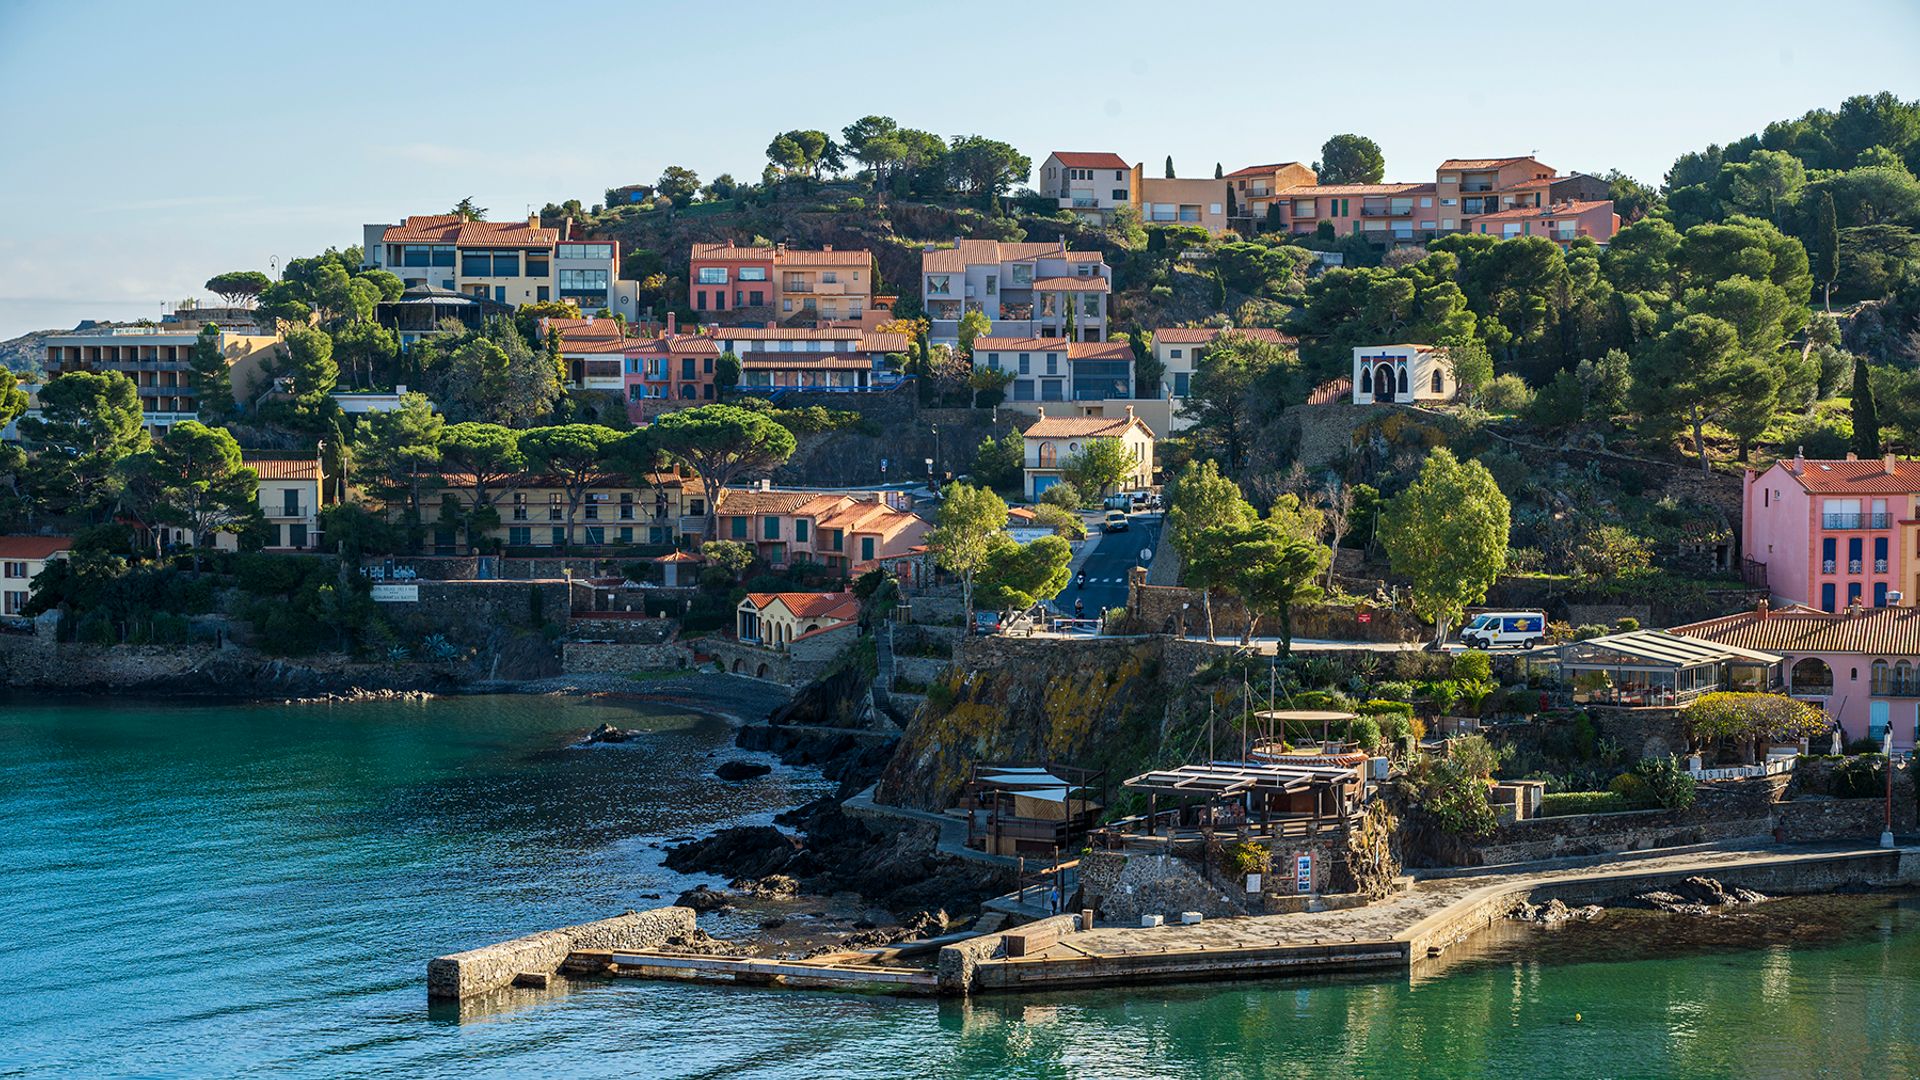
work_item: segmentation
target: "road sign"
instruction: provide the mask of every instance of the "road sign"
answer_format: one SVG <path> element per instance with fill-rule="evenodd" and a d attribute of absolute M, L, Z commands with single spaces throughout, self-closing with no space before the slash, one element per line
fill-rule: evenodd
<path fill-rule="evenodd" d="M 1153 549 L 1143 547 L 1140 551 L 1139 556 L 1140 562 L 1144 564 L 1151 561 L 1153 554 Z"/>
<path fill-rule="evenodd" d="M 1371 623 L 1371 612 L 1362 611 L 1356 614 L 1356 619 L 1358 623 Z"/>

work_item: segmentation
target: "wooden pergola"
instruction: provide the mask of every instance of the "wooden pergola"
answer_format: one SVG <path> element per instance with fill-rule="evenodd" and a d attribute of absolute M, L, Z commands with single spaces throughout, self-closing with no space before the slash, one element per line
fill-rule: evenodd
<path fill-rule="evenodd" d="M 1168 830 L 1228 827 L 1256 833 L 1295 832 L 1310 834 L 1335 823 L 1342 827 L 1358 810 L 1364 787 L 1357 765 L 1217 762 L 1147 772 L 1123 782 L 1126 789 L 1147 793 L 1150 809 L 1145 821 L 1147 836 L 1158 835 L 1161 797 L 1177 803 Z"/>

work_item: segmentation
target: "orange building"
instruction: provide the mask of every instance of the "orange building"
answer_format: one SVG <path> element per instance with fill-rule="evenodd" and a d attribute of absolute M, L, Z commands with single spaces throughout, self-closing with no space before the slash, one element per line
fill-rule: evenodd
<path fill-rule="evenodd" d="M 873 307 L 871 256 L 865 249 L 836 250 L 830 245 L 818 250 L 792 249 L 783 244 L 767 246 L 740 246 L 731 242 L 693 245 L 690 253 L 689 302 L 698 313 L 747 312 L 762 320 L 770 313 L 780 318 L 808 321 L 859 320 Z"/>

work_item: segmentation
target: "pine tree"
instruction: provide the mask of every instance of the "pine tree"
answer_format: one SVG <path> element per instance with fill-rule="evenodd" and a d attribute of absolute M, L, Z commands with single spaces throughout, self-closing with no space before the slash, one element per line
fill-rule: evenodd
<path fill-rule="evenodd" d="M 218 326 L 209 323 L 201 329 L 192 348 L 189 361 L 193 374 L 193 383 L 199 415 L 209 423 L 220 424 L 234 413 L 234 398 L 229 365 L 221 349 L 221 332 Z"/>
<path fill-rule="evenodd" d="M 1868 364 L 1864 356 L 1856 355 L 1854 359 L 1852 410 L 1853 425 L 1852 450 L 1862 460 L 1880 457 L 1881 451 L 1880 426 L 1870 381 Z"/>
<path fill-rule="evenodd" d="M 1815 277 L 1824 286 L 1825 309 L 1831 312 L 1831 293 L 1839 272 L 1839 243 L 1836 212 L 1831 192 L 1823 190 L 1815 207 L 1816 217 L 1811 254 Z"/>

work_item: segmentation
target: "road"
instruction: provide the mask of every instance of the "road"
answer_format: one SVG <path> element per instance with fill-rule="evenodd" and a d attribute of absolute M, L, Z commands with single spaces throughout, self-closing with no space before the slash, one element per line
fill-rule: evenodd
<path fill-rule="evenodd" d="M 1070 617 L 1073 613 L 1075 600 L 1084 603 L 1085 618 L 1095 618 L 1103 610 L 1125 606 L 1127 599 L 1127 574 L 1133 567 L 1146 564 L 1141 558 L 1142 548 L 1150 551 L 1157 547 L 1163 516 L 1154 513 L 1130 515 L 1130 527 L 1125 531 L 1108 534 L 1096 524 L 1089 526 L 1090 534 L 1087 543 L 1093 547 L 1079 567 L 1087 574 L 1084 588 L 1071 584 L 1053 603 L 1054 610 Z"/>

